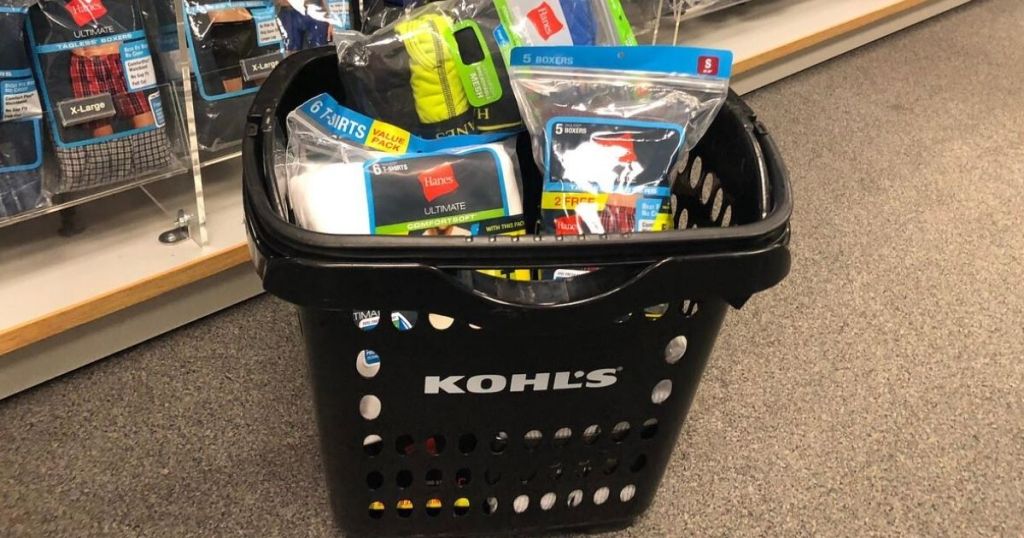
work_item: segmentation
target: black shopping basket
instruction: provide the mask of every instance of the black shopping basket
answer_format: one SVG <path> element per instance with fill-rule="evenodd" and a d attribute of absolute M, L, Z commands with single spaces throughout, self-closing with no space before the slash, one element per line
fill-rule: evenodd
<path fill-rule="evenodd" d="M 414 238 L 323 235 L 290 225 L 276 210 L 274 153 L 284 146 L 284 117 L 299 104 L 325 90 L 344 99 L 332 49 L 327 48 L 297 53 L 283 62 L 264 84 L 251 111 L 244 146 L 244 205 L 253 260 L 268 292 L 297 305 L 309 359 L 331 503 L 339 527 L 354 536 L 447 536 L 525 534 L 567 529 L 599 530 L 630 525 L 652 502 L 729 305 L 740 308 L 751 295 L 779 283 L 788 274 L 791 203 L 787 172 L 771 139 L 740 99 L 732 95 L 676 182 L 676 219 L 679 230 L 663 233 L 568 237 Z M 607 267 L 568 281 L 517 282 L 484 277 L 470 268 Z M 520 152 L 524 170 L 534 169 L 525 137 Z M 526 202 L 539 200 L 539 192 L 527 190 Z M 540 185 L 539 175 L 524 181 Z"/>

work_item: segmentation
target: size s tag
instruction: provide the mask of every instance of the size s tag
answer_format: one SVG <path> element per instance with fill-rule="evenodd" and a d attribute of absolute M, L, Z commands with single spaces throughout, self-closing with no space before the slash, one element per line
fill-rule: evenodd
<path fill-rule="evenodd" d="M 33 78 L 26 79 L 6 80 L 0 81 L 0 101 L 2 101 L 2 108 L 0 108 L 0 121 L 11 121 L 40 116 L 42 112 L 38 93 Z"/>
<path fill-rule="evenodd" d="M 66 100 L 58 103 L 57 110 L 61 125 L 67 127 L 79 125 L 93 121 L 110 118 L 116 115 L 116 110 L 111 96 L 108 92 L 82 98 Z"/>
<path fill-rule="evenodd" d="M 365 167 L 373 233 L 383 235 L 478 235 L 480 223 L 509 216 L 504 189 L 505 174 L 494 151 L 486 148 L 455 154 L 440 154 L 383 159 L 367 162 Z"/>
<path fill-rule="evenodd" d="M 70 0 L 65 6 L 68 11 L 72 16 L 73 21 L 80 27 L 93 23 L 106 14 L 107 10 L 101 0 Z"/>
<path fill-rule="evenodd" d="M 283 53 L 279 52 L 272 53 L 252 58 L 243 59 L 240 63 L 242 71 L 243 79 L 248 82 L 265 79 L 283 59 Z"/>
<path fill-rule="evenodd" d="M 464 20 L 452 27 L 452 31 L 443 33 L 450 50 L 455 52 L 453 56 L 456 69 L 471 105 L 478 108 L 493 104 L 502 98 L 503 92 L 493 58 L 478 24 L 472 20 Z"/>
<path fill-rule="evenodd" d="M 252 9 L 251 11 L 257 32 L 257 44 L 261 47 L 278 44 L 283 41 L 282 35 L 275 11 L 273 7 L 269 7 L 264 9 Z"/>
<path fill-rule="evenodd" d="M 126 84 L 129 91 L 139 91 L 155 86 L 157 82 L 154 65 L 147 42 L 141 40 L 123 43 L 120 48 Z"/>

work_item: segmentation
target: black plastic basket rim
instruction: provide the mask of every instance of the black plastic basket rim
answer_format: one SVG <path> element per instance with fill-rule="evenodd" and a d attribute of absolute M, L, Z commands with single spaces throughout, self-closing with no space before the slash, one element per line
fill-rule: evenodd
<path fill-rule="evenodd" d="M 787 244 L 792 204 L 788 173 L 774 141 L 749 107 L 732 93 L 720 114 L 734 114 L 743 122 L 751 144 L 759 154 L 760 167 L 767 181 L 762 197 L 766 199 L 767 216 L 757 222 L 722 228 L 702 228 L 651 233 L 563 236 L 499 236 L 471 238 L 438 238 L 323 234 L 305 230 L 283 219 L 271 204 L 267 187 L 274 179 L 274 150 L 272 142 L 280 128 L 276 120 L 281 95 L 309 62 L 334 54 L 332 46 L 298 52 L 284 60 L 263 84 L 251 108 L 243 141 L 243 197 L 249 235 L 254 247 L 266 258 L 288 257 L 323 263 L 343 263 L 391 265 L 423 265 L 441 268 L 524 267 L 590 264 L 603 265 L 653 263 L 671 257 L 757 252 L 773 246 Z"/>

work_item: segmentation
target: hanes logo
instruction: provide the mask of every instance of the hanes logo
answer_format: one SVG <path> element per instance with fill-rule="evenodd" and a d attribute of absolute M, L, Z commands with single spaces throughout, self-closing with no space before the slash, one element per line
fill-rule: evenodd
<path fill-rule="evenodd" d="M 559 19 L 554 9 L 547 3 L 547 2 L 543 2 L 527 14 L 528 19 L 532 22 L 540 36 L 546 41 L 556 34 L 564 30 L 565 26 Z"/>
<path fill-rule="evenodd" d="M 456 178 L 454 169 L 450 163 L 444 163 L 421 173 L 418 177 L 420 183 L 426 200 L 431 202 L 445 195 L 450 194 L 458 190 L 459 186 Z"/>

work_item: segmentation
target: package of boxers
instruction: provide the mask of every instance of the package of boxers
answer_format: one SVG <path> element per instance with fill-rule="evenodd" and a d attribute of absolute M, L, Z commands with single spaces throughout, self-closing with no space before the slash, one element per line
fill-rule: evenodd
<path fill-rule="evenodd" d="M 48 122 L 60 175 L 52 189 L 56 194 L 104 187 L 179 167 L 166 127 L 168 119 L 177 116 L 173 108 L 167 108 L 147 40 L 141 7 L 136 0 L 38 0 L 29 11 L 28 31 L 34 65 Z"/>

